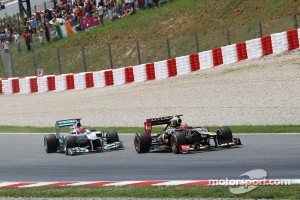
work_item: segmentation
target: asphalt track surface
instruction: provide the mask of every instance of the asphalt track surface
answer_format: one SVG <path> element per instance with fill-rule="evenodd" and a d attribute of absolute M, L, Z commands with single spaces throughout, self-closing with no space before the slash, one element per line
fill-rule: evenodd
<path fill-rule="evenodd" d="M 117 151 L 94 153 L 74 156 L 70 156 L 60 153 L 47 154 L 43 148 L 43 134 L 0 134 L 0 181 L 7 182 L 65 181 L 113 181 L 146 180 L 192 180 L 215 179 L 223 179 L 228 178 L 237 179 L 242 174 L 248 171 L 256 169 L 261 169 L 266 170 L 268 174 L 268 178 L 291 178 L 295 179 L 300 178 L 299 170 L 300 162 L 299 146 L 300 134 L 246 134 L 234 135 L 241 138 L 244 145 L 238 148 L 196 152 L 176 155 L 172 153 L 160 152 L 152 152 L 145 154 L 137 154 L 134 149 L 133 144 L 134 134 L 120 135 L 119 137 L 124 143 L 126 149 Z"/>

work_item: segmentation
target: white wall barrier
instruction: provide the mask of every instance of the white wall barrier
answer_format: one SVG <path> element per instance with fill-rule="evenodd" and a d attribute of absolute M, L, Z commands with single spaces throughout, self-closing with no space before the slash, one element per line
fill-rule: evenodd
<path fill-rule="evenodd" d="M 190 73 L 191 72 L 191 68 L 190 64 L 189 55 L 188 56 L 184 56 L 178 57 L 176 59 L 177 70 L 177 74 L 178 76 Z"/>
<path fill-rule="evenodd" d="M 212 50 L 208 50 L 208 51 L 201 52 L 199 53 L 199 57 L 201 69 L 207 69 L 213 67 L 213 63 Z"/>
<path fill-rule="evenodd" d="M 154 62 L 155 76 L 157 80 L 167 78 L 168 76 L 168 71 L 167 60 L 163 60 L 163 61 Z"/>

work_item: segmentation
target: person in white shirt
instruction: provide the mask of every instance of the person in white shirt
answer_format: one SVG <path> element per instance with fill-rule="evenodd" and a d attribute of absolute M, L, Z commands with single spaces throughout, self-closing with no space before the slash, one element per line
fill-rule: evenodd
<path fill-rule="evenodd" d="M 103 16 L 104 12 L 102 4 L 99 2 L 98 5 L 97 9 L 99 18 L 101 25 L 102 27 L 104 25 Z"/>
<path fill-rule="evenodd" d="M 21 50 L 20 39 L 19 38 L 20 36 L 15 30 L 13 34 L 14 41 L 16 45 L 18 51 L 20 52 Z"/>
<path fill-rule="evenodd" d="M 113 19 L 113 14 L 114 0 L 106 0 L 106 7 L 108 15 L 108 17 L 112 23 Z"/>

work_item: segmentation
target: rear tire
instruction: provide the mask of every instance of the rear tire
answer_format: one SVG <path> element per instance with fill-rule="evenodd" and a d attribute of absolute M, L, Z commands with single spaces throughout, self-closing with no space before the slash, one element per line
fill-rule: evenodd
<path fill-rule="evenodd" d="M 76 139 L 74 137 L 70 136 L 69 136 L 65 138 L 65 154 L 68 155 L 69 155 L 68 148 L 72 148 L 76 147 Z"/>
<path fill-rule="evenodd" d="M 58 138 L 57 140 L 56 135 L 52 134 L 48 134 L 44 136 L 44 148 L 47 153 L 53 153 L 57 152 L 58 148 Z"/>
<path fill-rule="evenodd" d="M 145 133 L 138 133 L 135 135 L 134 142 L 134 146 L 137 153 L 148 153 L 150 151 L 151 145 L 151 137 Z"/>
<path fill-rule="evenodd" d="M 171 148 L 173 152 L 173 153 L 177 154 L 180 153 L 179 148 L 180 145 L 186 144 L 186 138 L 183 132 L 176 132 L 172 134 L 171 139 Z"/>
<path fill-rule="evenodd" d="M 227 126 L 221 126 L 217 131 L 217 138 L 219 142 L 219 144 L 232 142 L 233 138 L 233 135 L 231 129 Z"/>
<path fill-rule="evenodd" d="M 110 143 L 119 142 L 119 137 L 117 131 L 113 130 L 109 131 L 108 130 L 107 139 L 107 143 Z"/>

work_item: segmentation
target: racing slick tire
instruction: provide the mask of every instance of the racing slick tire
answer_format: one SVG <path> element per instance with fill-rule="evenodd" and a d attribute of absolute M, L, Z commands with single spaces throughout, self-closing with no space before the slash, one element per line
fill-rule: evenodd
<path fill-rule="evenodd" d="M 76 141 L 75 137 L 67 136 L 69 137 L 66 137 L 64 142 L 65 142 L 64 146 L 65 144 L 65 154 L 68 155 L 69 155 L 68 148 L 72 148 L 76 147 Z"/>
<path fill-rule="evenodd" d="M 172 152 L 176 154 L 180 153 L 179 148 L 180 145 L 186 144 L 186 138 L 183 132 L 176 132 L 172 134 L 171 139 L 171 146 Z"/>
<path fill-rule="evenodd" d="M 217 133 L 217 138 L 219 142 L 219 144 L 223 143 L 227 143 L 232 142 L 233 138 L 233 135 L 231 129 L 227 126 L 222 126 L 218 128 Z"/>
<path fill-rule="evenodd" d="M 57 152 L 58 148 L 58 141 L 56 137 L 56 135 L 52 134 L 48 134 L 44 136 L 44 148 L 47 153 L 53 153 Z"/>
<path fill-rule="evenodd" d="M 135 135 L 134 142 L 134 146 L 137 153 L 148 153 L 150 151 L 151 145 L 151 137 L 145 133 L 138 133 Z"/>
<path fill-rule="evenodd" d="M 108 130 L 107 139 L 107 143 L 110 143 L 119 142 L 119 137 L 117 131 L 113 130 L 109 131 Z"/>

